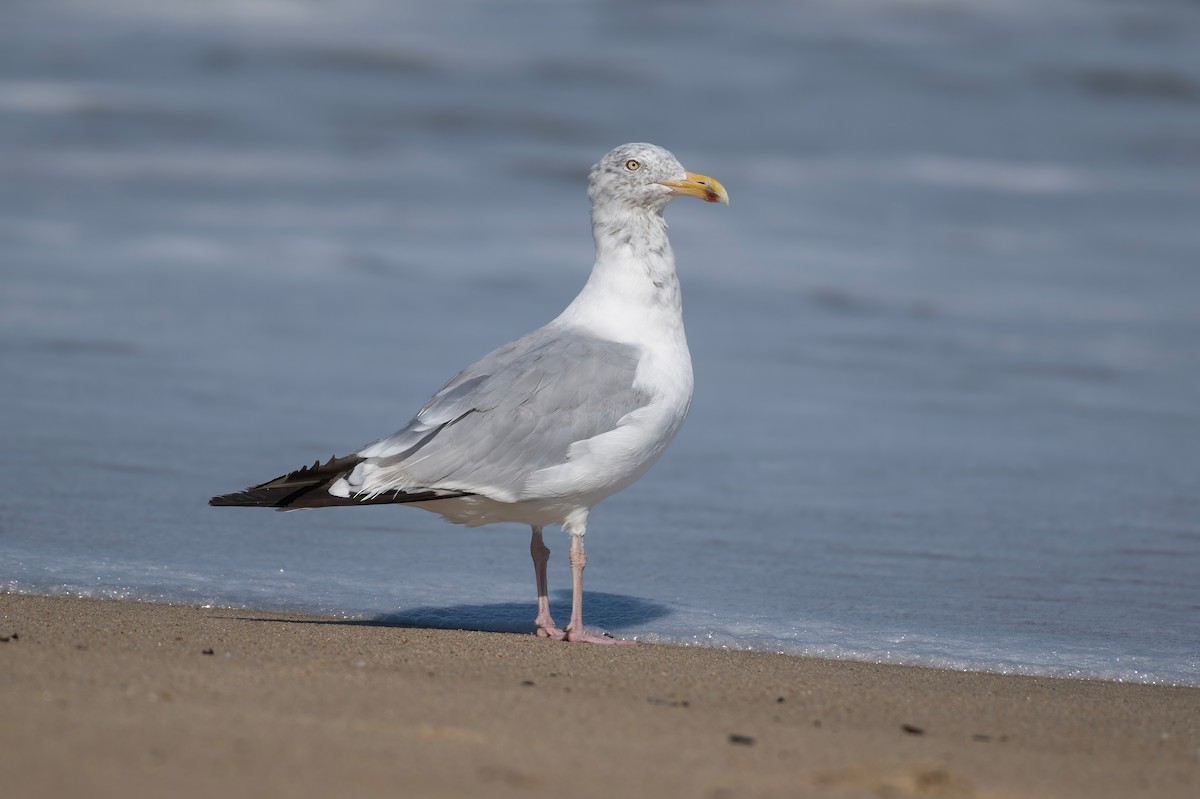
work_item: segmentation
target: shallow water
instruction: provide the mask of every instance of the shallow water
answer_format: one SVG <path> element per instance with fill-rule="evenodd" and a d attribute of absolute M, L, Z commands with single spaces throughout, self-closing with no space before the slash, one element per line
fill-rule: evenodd
<path fill-rule="evenodd" d="M 589 164 L 623 140 L 655 140 L 730 188 L 730 208 L 678 203 L 669 210 L 698 385 L 690 420 L 664 460 L 636 486 L 597 507 L 589 530 L 588 619 L 615 634 L 653 640 L 1004 671 L 1200 685 L 1200 60 L 1200 8 L 1187 2 L 627 3 L 313 4 L 267 0 L 203 5 L 45 1 L 11 10 L 0 32 L 0 398 L 0 589 L 292 609 L 438 626 L 531 631 L 533 583 L 523 528 L 450 528 L 431 515 L 395 508 L 284 514 L 208 509 L 205 499 L 391 433 L 460 365 L 557 314 L 584 281 L 591 257 L 583 184 Z M 555 609 L 567 613 L 565 540 L 550 537 Z"/>

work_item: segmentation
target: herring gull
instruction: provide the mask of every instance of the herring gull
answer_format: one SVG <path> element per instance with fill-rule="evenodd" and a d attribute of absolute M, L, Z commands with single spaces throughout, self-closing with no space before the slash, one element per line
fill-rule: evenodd
<path fill-rule="evenodd" d="M 588 513 L 597 502 L 634 483 L 648 470 L 674 438 L 688 410 L 693 392 L 693 373 L 683 325 L 679 284 L 662 211 L 674 197 L 687 196 L 728 204 L 727 192 L 716 179 L 686 171 L 669 151 L 648 143 L 629 143 L 610 151 L 590 172 L 588 190 L 596 257 L 591 275 L 580 293 L 555 320 L 481 358 L 444 385 L 401 430 L 350 455 L 319 462 L 238 493 L 211 498 L 210 505 L 295 509 L 387 503 L 409 504 L 439 514 L 451 522 L 473 526 L 497 522 L 529 524 L 538 598 L 536 625 L 540 637 L 598 643 L 625 643 L 619 639 L 586 631 L 582 618 L 582 579 L 586 560 L 584 540 Z M 573 597 L 570 623 L 559 629 L 550 613 L 546 571 L 550 553 L 543 541 L 543 527 L 556 524 L 569 534 Z"/>

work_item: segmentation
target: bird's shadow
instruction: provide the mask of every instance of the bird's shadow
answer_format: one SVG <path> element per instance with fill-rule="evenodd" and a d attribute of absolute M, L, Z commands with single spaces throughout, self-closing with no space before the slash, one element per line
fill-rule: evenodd
<path fill-rule="evenodd" d="M 417 606 L 362 619 L 338 620 L 307 620 L 299 623 L 466 630 L 509 633 L 533 633 L 536 629 L 533 619 L 536 614 L 536 602 L 515 602 Z M 584 594 L 585 624 L 606 630 L 617 631 L 665 617 L 671 613 L 669 608 L 659 603 L 627 595 L 588 591 Z M 565 626 L 571 614 L 571 593 L 568 589 L 554 592 L 551 602 L 551 613 L 560 625 Z"/>
<path fill-rule="evenodd" d="M 372 618 L 373 623 L 389 626 L 442 629 L 464 629 L 491 632 L 530 633 L 535 631 L 536 602 L 479 603 L 442 606 L 428 605 L 407 608 Z M 619 631 L 667 616 L 671 611 L 662 604 L 627 595 L 588 591 L 584 596 L 585 624 L 607 630 Z M 560 626 L 565 626 L 571 615 L 571 591 L 555 591 L 551 601 L 551 613 Z"/>

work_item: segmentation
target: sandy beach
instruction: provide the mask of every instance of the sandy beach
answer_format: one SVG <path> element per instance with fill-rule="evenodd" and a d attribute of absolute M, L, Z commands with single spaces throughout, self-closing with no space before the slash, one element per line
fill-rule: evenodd
<path fill-rule="evenodd" d="M 614 647 L 567 645 L 522 635 L 402 628 L 273 613 L 126 602 L 0 594 L 0 771 L 6 797 L 106 796 L 499 796 L 1194 797 L 1200 787 L 1200 689 L 1006 676 L 809 659 L 771 654 L 660 646 Z"/>

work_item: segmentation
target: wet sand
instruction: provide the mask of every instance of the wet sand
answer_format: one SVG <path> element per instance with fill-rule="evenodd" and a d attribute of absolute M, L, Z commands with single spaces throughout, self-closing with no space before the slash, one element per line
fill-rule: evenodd
<path fill-rule="evenodd" d="M 569 645 L 518 635 L 402 628 L 264 612 L 0 594 L 0 784 L 5 797 L 445 796 L 934 797 L 1192 797 L 1200 795 L 1200 689 L 980 674 L 660 645 L 609 647 Z"/>

